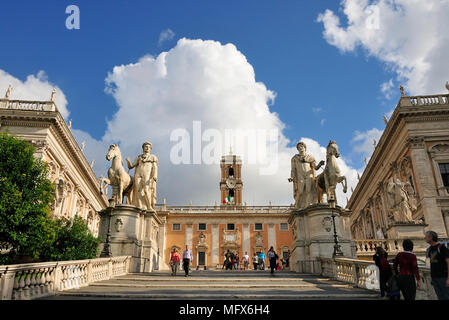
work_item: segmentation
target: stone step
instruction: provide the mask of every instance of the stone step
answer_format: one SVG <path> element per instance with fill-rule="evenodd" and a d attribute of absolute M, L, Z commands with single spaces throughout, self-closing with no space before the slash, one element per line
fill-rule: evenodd
<path fill-rule="evenodd" d="M 255 288 L 264 288 L 268 289 L 273 288 L 293 288 L 291 289 L 300 288 L 313 288 L 318 286 L 312 283 L 284 284 L 266 284 L 262 283 L 244 284 L 223 283 L 215 284 L 217 283 L 201 284 L 196 283 L 168 284 L 155 284 L 151 283 L 141 284 L 122 282 L 113 282 L 103 283 L 99 283 L 94 283 L 89 286 L 94 287 L 119 287 L 142 288 L 168 288 L 166 289 L 175 288 L 207 288 L 205 289 L 214 288 L 218 288 L 229 289 L 234 288 L 238 289 Z M 346 284 L 320 284 L 320 287 L 343 288 L 353 288 L 353 286 Z"/>
<path fill-rule="evenodd" d="M 225 299 L 349 299 L 378 299 L 379 295 L 377 292 L 353 287 L 352 285 L 313 275 L 301 274 L 290 272 L 278 272 L 272 277 L 269 272 L 259 271 L 254 272 L 248 271 L 221 272 L 207 271 L 195 271 L 188 277 L 184 277 L 183 273 L 172 277 L 169 272 L 160 272 L 141 274 L 130 274 L 104 281 L 93 283 L 87 287 L 60 292 L 54 297 L 48 299 L 190 299 L 198 300 Z"/>
<path fill-rule="evenodd" d="M 311 281 L 311 280 L 319 282 L 330 282 L 331 280 L 324 278 L 306 278 L 302 277 L 294 278 L 279 278 L 275 276 L 273 277 L 246 278 L 220 278 L 200 277 L 196 277 L 192 276 L 186 277 L 182 275 L 176 275 L 178 276 L 158 277 L 140 277 L 130 276 L 118 277 L 110 280 L 121 281 L 140 281 L 147 282 L 145 281 L 158 282 L 230 282 L 228 281 L 237 282 L 273 282 L 278 283 L 283 282 L 287 283 L 307 281 Z"/>
<path fill-rule="evenodd" d="M 101 293 L 81 292 L 77 293 L 71 292 L 63 292 L 51 298 L 56 300 L 69 299 L 127 299 L 137 300 L 142 299 L 158 299 L 169 300 L 173 299 L 192 300 L 225 300 L 229 299 L 266 300 L 272 299 L 277 300 L 356 300 L 366 299 L 373 300 L 379 299 L 378 294 L 356 293 L 337 293 L 339 294 L 325 292 L 315 293 L 302 293 L 280 294 L 273 294 L 265 291 L 264 293 L 212 293 L 208 292 L 200 293 L 184 293 L 180 292 L 172 293 Z"/>

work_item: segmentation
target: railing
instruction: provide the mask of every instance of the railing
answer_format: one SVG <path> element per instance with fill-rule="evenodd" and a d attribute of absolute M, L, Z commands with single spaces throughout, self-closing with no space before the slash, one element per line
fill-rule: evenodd
<path fill-rule="evenodd" d="M 447 104 L 448 102 L 448 96 L 446 95 L 432 95 L 428 96 L 422 96 L 406 97 L 410 99 L 410 103 L 413 105 L 440 105 Z"/>
<path fill-rule="evenodd" d="M 358 239 L 354 240 L 356 244 L 356 248 L 357 256 L 370 256 L 375 254 L 376 247 L 381 247 L 390 254 L 394 254 L 402 251 L 402 240 L 390 239 Z M 414 250 L 415 254 L 420 255 L 425 254 L 426 250 L 428 246 L 425 242 L 423 238 L 419 239 L 411 239 L 414 244 Z"/>
<path fill-rule="evenodd" d="M 370 290 L 379 290 L 379 278 L 377 265 L 375 266 L 374 262 L 354 259 L 340 258 L 333 259 L 329 258 L 319 258 L 320 266 L 318 273 L 323 276 L 336 280 L 352 284 L 356 287 L 363 288 Z M 416 300 L 436 300 L 437 298 L 431 283 L 430 269 L 427 267 L 420 267 L 419 270 L 421 280 L 420 281 L 421 288 L 417 289 Z"/>
<path fill-rule="evenodd" d="M 39 298 L 54 295 L 60 291 L 84 287 L 94 282 L 105 280 L 129 273 L 132 257 L 128 256 L 120 256 L 122 257 L 103 258 L 88 260 L 37 263 L 0 266 L 0 300 L 26 300 Z"/>
<path fill-rule="evenodd" d="M 20 100 L 16 100 L 0 99 L 0 109 L 10 109 L 23 110 L 46 111 L 55 111 L 56 109 L 54 102 L 48 101 L 34 101 Z"/>
<path fill-rule="evenodd" d="M 158 204 L 156 206 L 156 210 L 169 211 L 173 213 L 187 213 L 191 212 L 198 213 L 228 212 L 241 211 L 249 213 L 286 213 L 294 207 L 290 206 L 255 206 L 233 205 L 228 205 L 206 206 L 166 206 Z"/>

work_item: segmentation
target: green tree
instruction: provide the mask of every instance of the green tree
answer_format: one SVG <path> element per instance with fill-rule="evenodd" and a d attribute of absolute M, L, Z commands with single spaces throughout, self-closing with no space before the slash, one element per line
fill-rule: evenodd
<path fill-rule="evenodd" d="M 54 186 L 47 178 L 47 165 L 42 161 L 34 158 L 35 148 L 29 144 L 6 133 L 0 133 L 0 252 L 4 249 L 7 253 L 0 254 L 0 264 L 81 259 L 95 258 L 98 252 L 99 239 L 95 238 L 89 231 L 86 223 L 78 215 L 71 220 L 61 219 L 52 219 L 50 205 L 54 200 Z"/>
<path fill-rule="evenodd" d="M 51 246 L 47 247 L 42 254 L 41 258 L 46 261 L 80 260 L 85 259 L 91 259 L 96 257 L 98 253 L 99 239 L 94 237 L 90 232 L 86 223 L 81 217 L 77 215 L 70 220 L 64 219 L 59 219 L 55 221 L 56 227 L 56 234 L 54 242 Z"/>
<path fill-rule="evenodd" d="M 8 254 L 2 256 L 2 262 L 23 262 L 31 260 L 37 260 L 42 250 L 54 241 L 55 234 L 54 225 L 50 219 L 51 211 L 49 205 L 53 200 L 54 187 L 46 177 L 47 171 L 45 163 L 34 158 L 34 147 L 29 144 L 6 133 L 0 133 L 0 249 L 10 249 Z"/>

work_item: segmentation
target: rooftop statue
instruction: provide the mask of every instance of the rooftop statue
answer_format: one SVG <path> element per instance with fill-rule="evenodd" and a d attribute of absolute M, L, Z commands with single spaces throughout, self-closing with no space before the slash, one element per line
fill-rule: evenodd
<path fill-rule="evenodd" d="M 9 84 L 7 91 L 6 91 L 4 99 L 9 99 L 10 96 L 13 89 L 14 88 L 10 85 Z"/>

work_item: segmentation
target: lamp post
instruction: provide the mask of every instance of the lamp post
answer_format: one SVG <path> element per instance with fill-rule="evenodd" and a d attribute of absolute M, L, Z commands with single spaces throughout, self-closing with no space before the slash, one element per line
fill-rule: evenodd
<path fill-rule="evenodd" d="M 342 257 L 343 255 L 340 246 L 338 242 L 338 238 L 335 221 L 335 217 L 336 217 L 334 213 L 335 204 L 335 200 L 331 200 L 333 201 L 329 201 L 329 205 L 331 210 L 331 215 L 333 224 L 334 234 L 334 245 L 333 258 L 338 257 Z"/>
<path fill-rule="evenodd" d="M 110 244 L 111 230 L 111 226 L 112 208 L 108 208 L 107 211 L 108 209 L 108 229 L 106 237 L 106 241 L 104 245 L 103 249 L 100 255 L 100 257 L 112 257 L 112 254 Z"/>

